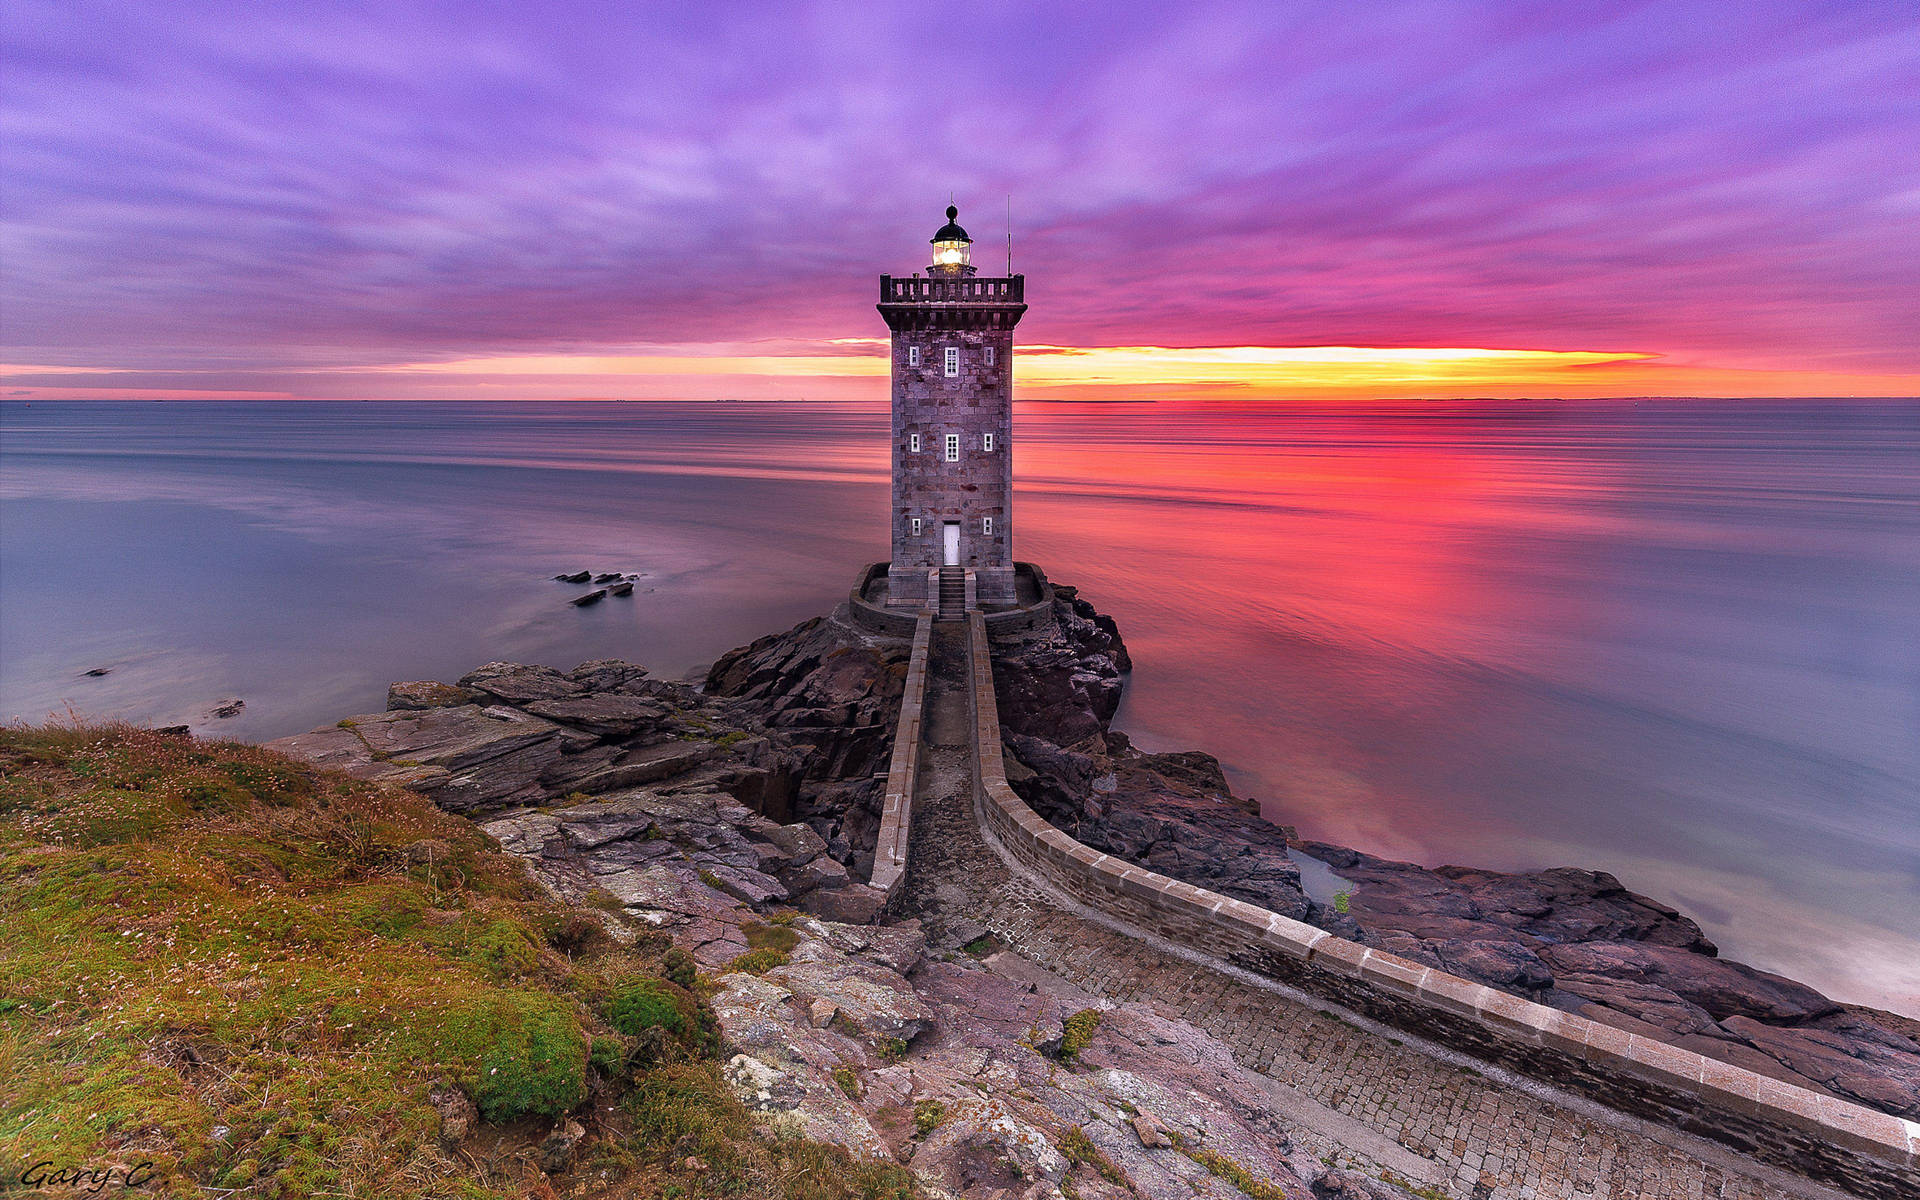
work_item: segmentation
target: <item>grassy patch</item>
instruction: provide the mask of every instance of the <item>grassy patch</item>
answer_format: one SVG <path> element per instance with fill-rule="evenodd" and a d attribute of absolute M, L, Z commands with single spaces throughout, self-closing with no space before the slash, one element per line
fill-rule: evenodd
<path fill-rule="evenodd" d="M 1089 1167 L 1111 1184 L 1131 1188 L 1131 1182 L 1122 1170 L 1107 1157 L 1091 1140 L 1081 1126 L 1070 1126 L 1057 1140 L 1056 1145 L 1063 1155 L 1073 1164 Z"/>
<path fill-rule="evenodd" d="M 787 924 L 765 924 L 749 920 L 741 928 L 750 950 L 770 949 L 785 953 L 797 948 L 801 936 Z"/>
<path fill-rule="evenodd" d="M 1090 1045 L 1101 1018 L 1101 1011 L 1094 1009 L 1083 1009 L 1069 1016 L 1064 1023 L 1063 1034 L 1059 1057 L 1066 1062 L 1072 1062 Z"/>
<path fill-rule="evenodd" d="M 1211 1174 L 1231 1185 L 1253 1200 L 1289 1200 L 1286 1191 L 1270 1181 L 1258 1178 L 1242 1165 L 1206 1147 L 1191 1144 L 1182 1135 L 1169 1131 L 1168 1135 L 1176 1150 L 1207 1170 Z"/>
<path fill-rule="evenodd" d="M 263 1197 L 335 1195 L 480 1199 L 528 1195 L 545 1187 L 525 1153 L 551 1120 L 585 1102 L 590 1072 L 649 1095 L 700 1077 L 701 1148 L 675 1156 L 648 1131 L 620 1127 L 643 1106 L 622 1105 L 594 1122 L 609 1133 L 583 1154 L 629 1197 L 768 1195 L 806 1200 L 907 1195 L 904 1175 L 810 1143 L 766 1144 L 717 1078 L 717 1024 L 695 993 L 691 961 L 644 937 L 625 950 L 538 891 L 519 866 L 473 827 L 410 794 L 315 770 L 257 747 L 105 728 L 0 728 L 0 1078 L 0 1161 L 126 1168 L 152 1162 L 146 1195 L 198 1198 L 223 1188 Z M 448 1153 L 431 1091 L 463 1089 L 494 1129 L 485 1154 Z M 624 1027 L 672 1026 L 675 1060 L 634 1076 Z M 683 1168 L 688 1153 L 736 1168 Z"/>
<path fill-rule="evenodd" d="M 631 1123 L 631 1145 L 644 1146 L 643 1159 L 660 1164 L 685 1163 L 690 1157 L 702 1164 L 694 1178 L 681 1181 L 663 1194 L 693 1197 L 779 1197 L 790 1200 L 906 1200 L 915 1194 L 911 1174 L 897 1165 L 855 1160 L 840 1148 L 795 1138 L 761 1138 L 751 1117 L 720 1079 L 713 1063 L 703 1062 L 660 1068 L 639 1080 L 620 1107 Z"/>
<path fill-rule="evenodd" d="M 722 974 L 738 972 L 758 975 L 779 966 L 785 965 L 790 959 L 785 951 L 767 948 L 748 951 L 732 960 L 723 968 Z"/>
<path fill-rule="evenodd" d="M 930 1098 L 916 1101 L 913 1112 L 915 1128 L 918 1136 L 924 1138 L 944 1123 L 947 1115 L 947 1106 L 941 1102 Z"/>

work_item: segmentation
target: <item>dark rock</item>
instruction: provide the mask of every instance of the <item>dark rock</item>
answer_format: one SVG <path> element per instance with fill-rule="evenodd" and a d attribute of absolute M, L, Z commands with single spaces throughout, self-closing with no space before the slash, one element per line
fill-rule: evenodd
<path fill-rule="evenodd" d="M 786 814 L 813 826 L 829 843 L 845 847 L 838 854 L 863 874 L 870 868 L 883 790 L 871 783 L 887 769 L 910 648 L 905 640 L 873 636 L 856 628 L 838 611 L 833 617 L 812 619 L 723 655 L 706 675 L 705 693 L 764 713 L 775 748 L 769 783 L 790 806 Z"/>
<path fill-rule="evenodd" d="M 443 1147 L 451 1150 L 467 1138 L 477 1126 L 479 1115 L 475 1102 L 460 1088 L 451 1086 L 437 1086 L 429 1090 L 429 1102 L 441 1118 L 439 1137 Z"/>
<path fill-rule="evenodd" d="M 245 700 L 236 698 L 218 703 L 209 710 L 209 717 L 217 719 L 227 719 L 238 715 L 245 708 Z"/>
<path fill-rule="evenodd" d="M 97 667 L 85 671 L 81 674 L 85 677 L 102 677 L 107 675 L 111 672 L 112 668 L 108 667 Z"/>
<path fill-rule="evenodd" d="M 800 901 L 800 908 L 824 919 L 846 924 L 868 924 L 879 918 L 886 900 L 885 894 L 865 884 L 849 881 L 836 888 L 816 888 L 808 892 Z"/>
<path fill-rule="evenodd" d="M 645 680 L 649 673 L 647 668 L 620 660 L 608 659 L 582 663 L 566 674 L 568 679 L 589 693 L 620 692 L 630 694 L 647 695 Z"/>
<path fill-rule="evenodd" d="M 1398 1186 L 1349 1171 L 1328 1170 L 1312 1186 L 1312 1195 L 1319 1200 L 1414 1200 L 1414 1194 Z"/>
<path fill-rule="evenodd" d="M 1594 976 L 1659 986 L 1717 1018 L 1743 1016 L 1770 1023 L 1797 1023 L 1839 1011 L 1840 1006 L 1806 985 L 1746 966 L 1669 946 L 1630 942 L 1607 942 L 1542 946 L 1538 953 L 1557 974 Z"/>
<path fill-rule="evenodd" d="M 430 681 L 393 682 L 389 687 L 386 706 L 389 711 L 417 710 L 442 707 L 455 707 L 474 703 L 479 694 L 466 688 Z"/>
<path fill-rule="evenodd" d="M 626 581 L 615 584 L 608 589 L 608 594 L 617 597 L 631 596 L 634 588 L 633 582 Z"/>
<path fill-rule="evenodd" d="M 550 667 L 494 662 L 477 669 L 462 677 L 458 682 L 463 686 L 510 705 L 577 695 L 587 690 L 582 684 Z"/>
<path fill-rule="evenodd" d="M 595 575 L 591 581 L 596 584 L 604 584 L 620 580 L 624 576 L 619 572 L 606 572 Z"/>
<path fill-rule="evenodd" d="M 1828 1016 L 1815 1024 L 1790 1029 L 1767 1025 L 1744 1016 L 1733 1016 L 1722 1022 L 1727 1031 L 1798 1074 L 1816 1081 L 1831 1093 L 1914 1120 L 1920 1120 L 1920 1043 L 1900 1036 L 1876 1022 L 1845 1012 Z"/>
<path fill-rule="evenodd" d="M 605 589 L 597 589 L 593 591 L 574 598 L 569 603 L 576 607 L 590 606 L 597 603 L 606 597 L 608 593 Z"/>
<path fill-rule="evenodd" d="M 1555 983 L 1554 975 L 1535 953 L 1514 941 L 1446 939 L 1428 944 L 1444 969 L 1453 974 L 1482 981 L 1507 991 L 1534 998 Z"/>
<path fill-rule="evenodd" d="M 1608 1015 L 1592 1011 L 1597 1007 L 1603 1007 L 1654 1027 L 1663 1037 L 1697 1034 L 1717 1034 L 1721 1032 L 1712 1014 L 1669 989 L 1650 982 L 1613 978 L 1603 975 L 1561 973 L 1555 978 L 1554 985 L 1560 992 L 1587 1002 L 1572 1009 L 1592 1018 L 1615 1023 Z"/>
<path fill-rule="evenodd" d="M 576 584 L 587 583 L 592 577 L 592 572 L 584 570 L 568 574 L 562 574 L 554 576 L 554 580 Z"/>
<path fill-rule="evenodd" d="M 564 1118 L 537 1146 L 538 1161 L 542 1171 L 550 1174 L 563 1171 L 571 1165 L 577 1147 L 585 1135 L 585 1129 L 579 1122 Z"/>
<path fill-rule="evenodd" d="M 162 736 L 183 737 L 190 736 L 191 731 L 189 725 L 174 725 L 162 727 L 155 727 L 153 732 Z"/>
<path fill-rule="evenodd" d="M 523 705 L 526 711 L 561 724 L 573 726 L 603 735 L 619 737 L 629 736 L 643 729 L 656 729 L 665 722 L 669 714 L 669 707 L 661 701 L 624 694 L 595 693 L 533 701 Z"/>

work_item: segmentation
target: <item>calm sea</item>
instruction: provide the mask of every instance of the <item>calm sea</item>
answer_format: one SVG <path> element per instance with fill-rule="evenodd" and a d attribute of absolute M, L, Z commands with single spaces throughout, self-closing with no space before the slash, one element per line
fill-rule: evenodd
<path fill-rule="evenodd" d="M 1808 980 L 1838 996 L 1920 1014 L 1920 405 L 1912 402 L 1622 402 L 1416 404 L 1341 410 L 1253 404 L 1021 405 L 1016 418 L 1016 549 L 1117 616 L 1138 664 L 1120 724 L 1148 749 L 1207 748 L 1271 814 L 1308 834 L 1430 864 L 1598 867 L 1697 916 L 1729 954 Z M 622 656 L 678 677 L 732 646 L 829 608 L 884 546 L 886 417 L 881 407 L 825 404 L 167 403 L 0 406 L 0 717 L 110 716 L 264 739 L 381 708 L 389 680 L 455 677 L 492 658 L 551 663 Z M 640 571 L 636 596 L 575 610 L 556 572 Z M 244 698 L 240 716 L 214 721 L 208 710 Z"/>

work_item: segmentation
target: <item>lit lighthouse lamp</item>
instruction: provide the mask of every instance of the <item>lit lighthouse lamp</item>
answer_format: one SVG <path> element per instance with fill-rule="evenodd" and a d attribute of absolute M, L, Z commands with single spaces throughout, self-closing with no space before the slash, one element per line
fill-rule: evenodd
<path fill-rule="evenodd" d="M 969 262 L 971 239 L 964 229 L 957 224 L 957 207 L 950 205 L 946 211 L 948 223 L 939 229 L 931 240 L 933 259 L 928 271 L 930 275 L 969 276 L 976 272 Z"/>

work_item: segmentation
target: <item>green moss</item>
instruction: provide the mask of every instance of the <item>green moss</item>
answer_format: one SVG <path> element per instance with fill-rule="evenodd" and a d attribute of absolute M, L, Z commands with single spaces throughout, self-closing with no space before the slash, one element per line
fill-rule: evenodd
<path fill-rule="evenodd" d="M 1091 1140 L 1082 1127 L 1076 1125 L 1066 1129 L 1056 1142 L 1057 1147 L 1068 1160 L 1075 1164 L 1089 1167 L 1108 1182 L 1120 1186 L 1131 1186 L 1127 1177 Z"/>
<path fill-rule="evenodd" d="M 668 984 L 659 980 L 642 978 L 628 982 L 615 993 L 608 1006 L 609 1023 L 622 1034 L 638 1037 L 655 1028 L 661 1028 L 672 1034 L 680 1034 L 689 1024 L 682 1009 L 682 1000 Z"/>
<path fill-rule="evenodd" d="M 842 1092 L 850 1098 L 857 1100 L 861 1094 L 861 1087 L 857 1076 L 851 1068 L 845 1066 L 835 1067 L 832 1073 L 835 1082 Z"/>
<path fill-rule="evenodd" d="M 1180 1134 L 1170 1131 L 1168 1135 L 1175 1149 L 1217 1177 L 1230 1184 L 1252 1200 L 1288 1200 L 1287 1191 L 1269 1181 L 1258 1178 L 1242 1165 L 1206 1147 L 1192 1145 Z"/>
<path fill-rule="evenodd" d="M 628 1047 L 618 1038 L 607 1036 L 596 1036 L 591 1039 L 588 1058 L 589 1066 L 604 1078 L 611 1079 L 619 1077 L 625 1070 L 628 1052 Z"/>
<path fill-rule="evenodd" d="M 538 949 L 534 939 L 524 925 L 508 920 L 493 920 L 472 937 L 466 956 L 479 965 L 494 979 L 503 979 L 529 974 L 538 962 Z"/>
<path fill-rule="evenodd" d="M 661 958 L 661 973 L 667 980 L 684 989 L 693 988 L 697 978 L 697 965 L 690 955 L 675 946 L 667 950 Z"/>
<path fill-rule="evenodd" d="M 1070 1063 L 1090 1044 L 1101 1019 L 1101 1011 L 1094 1009 L 1083 1009 L 1069 1016 L 1065 1021 L 1059 1058 Z"/>
<path fill-rule="evenodd" d="M 923 1138 L 927 1136 L 944 1123 L 947 1115 L 947 1107 L 942 1102 L 931 1099 L 923 1099 L 915 1103 L 913 1112 L 916 1134 Z"/>

